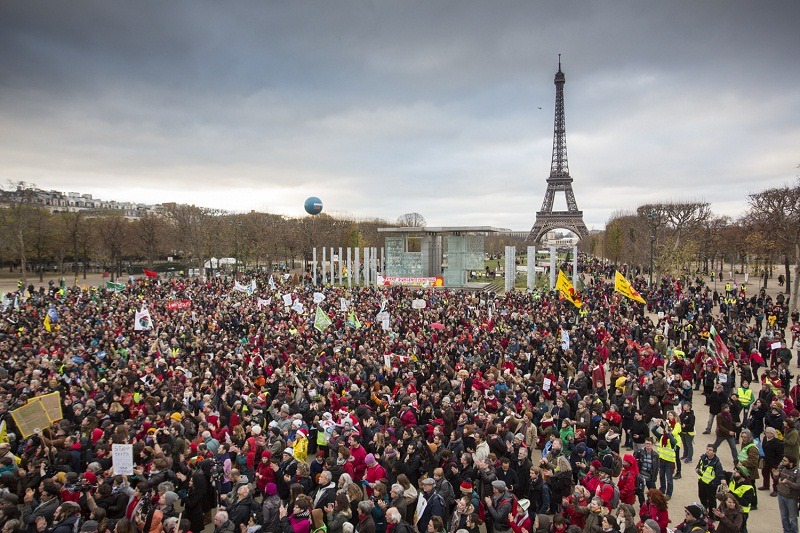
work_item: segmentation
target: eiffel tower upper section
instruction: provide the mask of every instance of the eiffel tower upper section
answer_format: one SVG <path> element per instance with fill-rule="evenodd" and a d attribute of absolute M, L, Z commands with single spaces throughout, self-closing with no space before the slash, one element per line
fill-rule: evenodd
<path fill-rule="evenodd" d="M 569 173 L 567 154 L 564 97 L 565 76 L 561 69 L 561 62 L 559 54 L 559 67 L 554 80 L 556 91 L 554 130 L 550 176 L 547 179 L 547 188 L 541 209 L 537 212 L 535 222 L 527 239 L 539 245 L 547 232 L 557 229 L 567 229 L 575 233 L 580 239 L 588 236 L 589 232 L 583 220 L 582 211 L 578 210 L 577 204 L 572 188 L 572 178 Z M 567 211 L 553 211 L 555 193 L 563 190 L 566 198 Z"/>

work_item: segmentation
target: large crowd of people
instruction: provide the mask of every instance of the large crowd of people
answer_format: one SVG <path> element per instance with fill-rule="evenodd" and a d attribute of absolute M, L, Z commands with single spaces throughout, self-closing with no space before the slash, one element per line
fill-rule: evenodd
<path fill-rule="evenodd" d="M 784 531 L 797 531 L 800 375 L 793 384 L 791 360 L 799 342 L 798 316 L 787 301 L 727 284 L 717 292 L 700 279 L 663 278 L 649 291 L 644 276 L 627 273 L 648 304 L 638 304 L 614 292 L 613 265 L 582 258 L 581 308 L 546 290 L 498 294 L 439 289 L 293 286 L 268 274 L 242 273 L 238 278 L 134 280 L 118 291 L 81 287 L 26 290 L 7 296 L 0 331 L 0 413 L 6 429 L 0 435 L 0 523 L 3 533 L 163 533 L 320 533 L 432 533 L 645 532 L 746 531 L 760 498 L 774 496 L 779 502 Z M 32 398 L 59 391 L 64 418 L 23 437 L 10 413 Z M 697 478 L 698 502 L 677 511 L 668 507 L 678 478 Z M 113 444 L 133 444 L 134 474 L 115 474 Z M 715 431 L 716 444 L 695 451 L 694 433 Z M 146 305 L 153 327 L 137 331 L 133 320 Z M 709 404 L 710 420 L 695 420 L 693 404 Z M 732 462 L 726 471 L 718 455 L 730 450 Z"/>

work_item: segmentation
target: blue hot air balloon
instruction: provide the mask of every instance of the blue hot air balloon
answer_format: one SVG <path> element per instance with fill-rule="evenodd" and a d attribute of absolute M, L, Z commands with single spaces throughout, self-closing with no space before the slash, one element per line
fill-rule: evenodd
<path fill-rule="evenodd" d="M 305 200 L 304 207 L 305 211 L 309 214 L 314 216 L 322 212 L 323 206 L 322 202 L 319 198 L 315 197 L 310 197 Z"/>

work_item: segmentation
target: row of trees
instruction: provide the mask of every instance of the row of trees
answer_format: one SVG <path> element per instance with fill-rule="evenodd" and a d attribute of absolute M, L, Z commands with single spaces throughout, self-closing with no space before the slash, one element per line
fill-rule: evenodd
<path fill-rule="evenodd" d="M 284 262 L 294 269 L 295 261 L 305 259 L 313 247 L 351 247 L 380 246 L 381 239 L 376 228 L 394 225 L 384 220 L 358 220 L 346 217 L 334 218 L 325 214 L 296 218 L 257 212 L 235 214 L 189 205 L 166 205 L 163 215 L 149 214 L 133 219 L 126 218 L 116 211 L 89 213 L 81 211 L 52 213 L 36 203 L 36 188 L 22 182 L 10 184 L 0 192 L 0 231 L 2 263 L 21 266 L 20 278 L 27 284 L 30 270 L 38 271 L 41 279 L 45 265 L 57 265 L 62 272 L 65 264 L 70 264 L 77 273 L 77 264 L 81 265 L 85 275 L 87 263 L 103 264 L 115 277 L 121 275 L 123 266 L 131 262 L 144 263 L 150 269 L 170 255 L 200 269 L 210 257 L 233 257 L 243 264 L 256 267 Z M 425 222 L 420 215 L 413 213 L 398 218 L 397 225 Z"/>
<path fill-rule="evenodd" d="M 796 308 L 800 278 L 800 178 L 795 185 L 772 188 L 748 195 L 748 210 L 738 219 L 713 214 L 708 202 L 679 201 L 641 205 L 634 211 L 617 211 L 610 217 L 604 232 L 592 236 L 581 244 L 583 251 L 620 263 L 648 266 L 652 248 L 654 272 L 676 273 L 699 270 L 707 273 L 720 271 L 726 263 L 739 271 L 764 277 L 765 282 L 774 267 L 780 265 L 786 280 L 785 291 L 792 294 L 792 306 Z"/>

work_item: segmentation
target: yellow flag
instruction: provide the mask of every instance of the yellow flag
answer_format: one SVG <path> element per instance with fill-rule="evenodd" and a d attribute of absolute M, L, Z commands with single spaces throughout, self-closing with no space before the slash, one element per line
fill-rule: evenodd
<path fill-rule="evenodd" d="M 628 298 L 646 305 L 645 299 L 637 292 L 626 278 L 618 271 L 616 271 L 615 278 L 615 290 Z"/>
<path fill-rule="evenodd" d="M 49 314 L 46 314 L 45 318 L 43 322 L 44 328 L 45 328 L 47 332 L 51 332 L 51 319 Z"/>
<path fill-rule="evenodd" d="M 578 308 L 582 308 L 582 301 L 569 280 L 563 271 L 559 270 L 558 276 L 555 287 L 565 298 Z"/>

